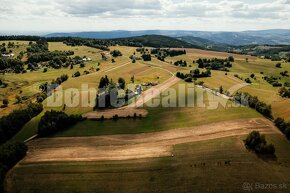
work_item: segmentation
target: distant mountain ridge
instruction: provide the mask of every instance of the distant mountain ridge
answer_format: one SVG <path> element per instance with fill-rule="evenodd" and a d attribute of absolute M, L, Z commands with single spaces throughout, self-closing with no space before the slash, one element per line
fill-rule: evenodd
<path fill-rule="evenodd" d="M 159 48 L 191 48 L 204 49 L 204 47 L 202 46 L 197 46 L 193 44 L 179 39 L 161 35 L 145 35 L 141 36 L 137 36 L 125 38 L 111 39 L 113 41 L 120 42 L 121 44 L 128 45 L 152 47 Z"/>
<path fill-rule="evenodd" d="M 191 39 L 188 37 L 200 38 L 204 39 L 201 41 L 211 41 L 216 44 L 222 44 L 238 46 L 242 45 L 259 44 L 264 44 L 275 45 L 279 44 L 284 45 L 290 45 L 290 30 L 286 29 L 272 29 L 270 30 L 244 31 L 242 32 L 221 32 L 199 31 L 195 31 L 173 30 L 154 30 L 132 31 L 126 31 L 122 30 L 114 31 L 108 31 L 86 32 L 60 33 L 55 33 L 47 34 L 46 37 L 79 37 L 84 38 L 107 39 L 112 39 L 133 37 L 147 35 L 159 35 L 168 36 L 181 39 Z"/>

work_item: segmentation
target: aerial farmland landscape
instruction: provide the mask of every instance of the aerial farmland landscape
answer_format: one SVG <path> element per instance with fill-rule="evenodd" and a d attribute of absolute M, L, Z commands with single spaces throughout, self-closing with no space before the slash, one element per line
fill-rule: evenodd
<path fill-rule="evenodd" d="M 101 1 L 97 0 L 47 1 L 34 0 L 28 1 L 0 1 L 0 193 L 197 193 L 290 193 L 290 18 L 290 2 L 286 0 L 262 0 L 255 2 L 247 0 L 233 1 L 221 0 L 195 1 L 151 0 Z"/>

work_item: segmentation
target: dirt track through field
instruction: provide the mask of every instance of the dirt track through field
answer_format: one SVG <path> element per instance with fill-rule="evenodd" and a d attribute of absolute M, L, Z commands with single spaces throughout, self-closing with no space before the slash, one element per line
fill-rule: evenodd
<path fill-rule="evenodd" d="M 142 107 L 143 107 L 145 103 L 149 101 L 155 97 L 159 96 L 161 93 L 165 91 L 169 88 L 181 80 L 174 76 L 168 79 L 168 80 L 161 84 L 155 87 L 153 87 L 147 90 L 141 94 L 135 102 L 127 106 L 128 108 L 137 107 L 135 108 Z"/>
<path fill-rule="evenodd" d="M 246 135 L 252 130 L 256 130 L 266 134 L 280 133 L 270 120 L 262 118 L 255 118 L 253 119 L 245 119 L 221 122 L 189 128 L 177 129 L 153 133 L 149 133 L 126 135 L 116 135 L 89 137 L 54 138 L 37 139 L 28 143 L 29 149 L 27 156 L 22 163 L 50 162 L 57 161 L 92 161 L 115 160 L 123 160 L 148 158 L 168 156 L 172 156 L 172 147 L 173 145 L 193 142 L 233 136 Z"/>

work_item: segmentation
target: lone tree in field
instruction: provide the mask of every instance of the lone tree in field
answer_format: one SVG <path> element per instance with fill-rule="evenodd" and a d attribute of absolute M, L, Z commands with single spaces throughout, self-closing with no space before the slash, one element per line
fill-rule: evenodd
<path fill-rule="evenodd" d="M 124 78 L 119 78 L 118 81 L 119 86 L 121 89 L 125 89 L 125 83 L 126 85 Z"/>
<path fill-rule="evenodd" d="M 229 62 L 234 62 L 235 60 L 233 56 L 229 56 L 228 59 Z"/>
<path fill-rule="evenodd" d="M 224 90 L 222 86 L 219 87 L 219 91 L 222 95 L 224 91 Z"/>
<path fill-rule="evenodd" d="M 7 107 L 9 103 L 8 99 L 3 99 L 2 104 L 3 102 L 3 106 Z"/>
<path fill-rule="evenodd" d="M 258 154 L 263 154 L 274 155 L 275 153 L 275 148 L 273 144 L 267 144 L 267 142 L 265 138 L 265 135 L 261 135 L 258 131 L 254 131 L 250 133 L 244 141 L 246 148 L 253 151 Z"/>
<path fill-rule="evenodd" d="M 131 78 L 131 82 L 134 83 L 135 81 L 135 79 L 134 74 Z"/>
<path fill-rule="evenodd" d="M 276 68 L 281 68 L 281 63 L 278 63 L 274 66 L 276 66 Z"/>

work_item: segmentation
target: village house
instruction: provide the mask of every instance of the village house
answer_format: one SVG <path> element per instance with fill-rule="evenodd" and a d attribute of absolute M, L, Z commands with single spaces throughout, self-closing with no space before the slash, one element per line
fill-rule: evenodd
<path fill-rule="evenodd" d="M 16 55 L 12 53 L 8 54 L 4 54 L 6 53 L 2 54 L 2 57 L 11 57 L 11 58 L 15 56 Z"/>

